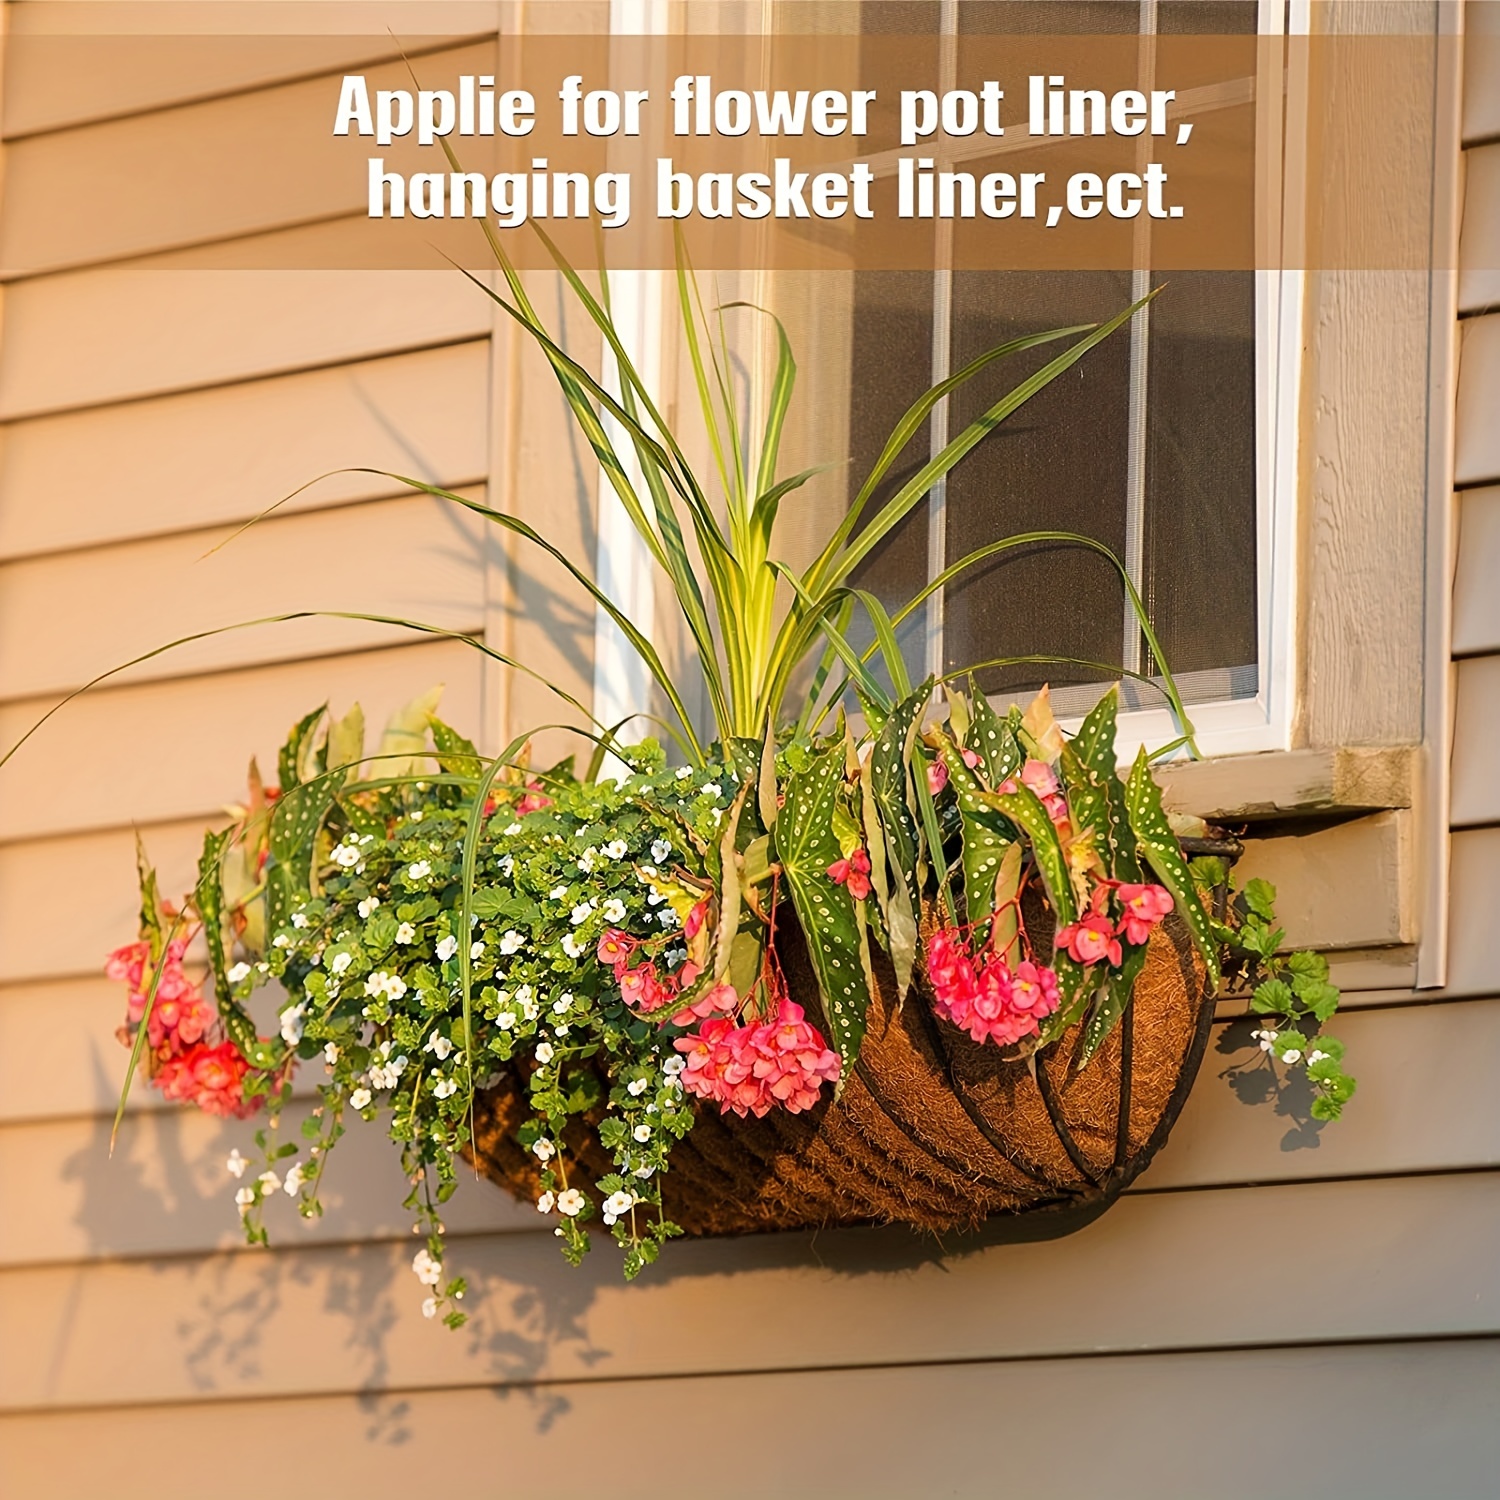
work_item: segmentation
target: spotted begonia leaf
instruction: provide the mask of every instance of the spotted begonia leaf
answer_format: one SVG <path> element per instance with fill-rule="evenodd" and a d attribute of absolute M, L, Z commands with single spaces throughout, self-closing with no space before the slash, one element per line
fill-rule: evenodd
<path fill-rule="evenodd" d="M 789 777 L 775 832 L 778 854 L 819 985 L 830 1042 L 841 1058 L 843 1078 L 847 1078 L 863 1037 L 869 999 L 860 952 L 860 932 L 853 899 L 846 886 L 834 883 L 827 870 L 843 856 L 832 824 L 844 770 L 843 745 L 837 744 L 813 756 L 805 768 Z"/>
<path fill-rule="evenodd" d="M 224 852 L 235 831 L 230 829 L 206 833 L 199 863 L 194 899 L 202 924 L 213 972 L 219 1013 L 225 1031 L 247 1061 L 257 1061 L 258 1039 L 255 1027 L 249 1016 L 233 998 L 227 974 L 225 934 L 223 928 L 221 869 Z"/>
<path fill-rule="evenodd" d="M 1144 747 L 1139 751 L 1126 786 L 1126 810 L 1140 853 L 1173 897 L 1176 911 L 1183 919 L 1204 962 L 1212 988 L 1217 989 L 1220 976 L 1219 957 L 1208 912 L 1202 904 L 1174 833 L 1162 808 L 1160 791 L 1150 771 Z"/>
<path fill-rule="evenodd" d="M 965 743 L 982 757 L 987 785 L 993 789 L 1021 768 L 1023 757 L 1014 730 L 1009 721 L 997 714 L 983 693 L 974 693 L 971 727 Z"/>
<path fill-rule="evenodd" d="M 987 793 L 952 741 L 943 735 L 938 745 L 960 813 L 966 919 L 975 929 L 975 942 L 983 941 L 984 935 L 977 930 L 989 922 L 995 908 L 997 879 L 1006 850 L 1015 840 L 1014 829 L 985 802 Z"/>
<path fill-rule="evenodd" d="M 1144 964 L 1148 949 L 1143 945 L 1128 952 L 1120 970 L 1110 973 L 1105 987 L 1097 994 L 1094 1005 L 1084 1029 L 1078 1065 L 1081 1069 L 1092 1060 L 1118 1022 L 1130 1000 L 1134 985 Z"/>
<path fill-rule="evenodd" d="M 907 780 L 918 719 L 930 695 L 930 683 L 925 683 L 891 710 L 875 739 L 870 756 L 870 787 L 886 836 L 887 851 L 891 867 L 905 882 L 911 907 L 915 910 L 920 898 L 917 873 L 919 846 L 917 827 L 908 799 Z"/>
<path fill-rule="evenodd" d="M 1056 829 L 1046 808 L 1031 788 L 1023 783 L 1017 783 L 1013 792 L 983 794 L 981 801 L 1004 815 L 1023 832 L 1030 844 L 1049 899 L 1059 925 L 1076 921 L 1077 911 L 1066 856 Z"/>

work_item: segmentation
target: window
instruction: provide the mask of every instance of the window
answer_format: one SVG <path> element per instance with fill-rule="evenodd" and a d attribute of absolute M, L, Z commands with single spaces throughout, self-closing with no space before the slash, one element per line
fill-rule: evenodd
<path fill-rule="evenodd" d="M 1072 530 L 1097 538 L 1122 558 L 1145 601 L 1167 658 L 1209 751 L 1263 749 L 1287 743 L 1284 634 L 1290 629 L 1290 576 L 1287 456 L 1275 442 L 1295 372 L 1280 368 L 1278 329 L 1294 311 L 1296 276 L 1277 272 L 980 272 L 951 270 L 955 238 L 987 231 L 961 219 L 935 228 L 936 272 L 858 272 L 844 276 L 849 495 L 857 489 L 897 417 L 925 389 L 984 350 L 1019 334 L 1105 319 L 1154 288 L 1162 289 L 1149 309 L 1034 399 L 984 442 L 868 561 L 860 581 L 895 609 L 944 567 L 995 537 L 1036 529 Z M 972 663 L 1048 652 L 1090 664 L 985 666 L 976 679 L 999 702 L 1051 681 L 1061 711 L 1082 713 L 1114 671 L 1157 671 L 1108 561 L 1077 549 L 1037 548 L 981 564 L 938 594 L 904 626 L 902 644 L 914 674 L 944 673 Z M 938 32 L 955 58 L 968 35 L 1018 32 L 1233 32 L 1282 29 L 1284 6 L 1211 0 L 1046 0 L 861 5 L 861 31 Z M 1058 351 L 1054 346 L 1004 360 L 955 393 L 908 449 L 887 487 L 893 489 L 978 413 Z M 1170 738 L 1159 692 L 1126 679 L 1123 691 L 1142 739 Z M 965 171 L 995 170 L 980 158 L 963 162 Z"/>

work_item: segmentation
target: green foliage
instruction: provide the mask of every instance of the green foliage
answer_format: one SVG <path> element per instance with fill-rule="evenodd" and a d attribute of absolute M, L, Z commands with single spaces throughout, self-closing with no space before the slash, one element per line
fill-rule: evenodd
<path fill-rule="evenodd" d="M 844 856 L 832 824 L 843 784 L 844 746 L 836 743 L 812 756 L 805 768 L 787 778 L 786 799 L 776 822 L 776 847 L 817 978 L 831 1041 L 847 1072 L 855 1060 L 864 1032 L 869 999 L 860 951 L 860 930 L 854 902 L 846 887 L 832 883 L 827 869 Z"/>
<path fill-rule="evenodd" d="M 1219 952 L 1206 910 L 1199 899 L 1178 842 L 1162 808 L 1159 789 L 1151 775 L 1144 747 L 1139 751 L 1125 789 L 1125 810 L 1138 850 L 1173 897 L 1207 969 L 1211 988 L 1217 989 L 1220 978 Z"/>
<path fill-rule="evenodd" d="M 1275 888 L 1257 877 L 1244 884 L 1220 933 L 1240 971 L 1240 981 L 1249 991 L 1250 1008 L 1263 1022 L 1251 1035 L 1259 1045 L 1260 1065 L 1289 1072 L 1301 1069 L 1314 1096 L 1309 1110 L 1314 1120 L 1336 1120 L 1356 1089 L 1356 1080 L 1343 1070 L 1344 1045 L 1320 1029 L 1334 1017 L 1341 996 L 1329 980 L 1328 963 L 1321 954 L 1305 951 L 1283 954 L 1284 932 L 1276 925 Z M 1196 874 L 1216 873 L 1199 869 Z"/>

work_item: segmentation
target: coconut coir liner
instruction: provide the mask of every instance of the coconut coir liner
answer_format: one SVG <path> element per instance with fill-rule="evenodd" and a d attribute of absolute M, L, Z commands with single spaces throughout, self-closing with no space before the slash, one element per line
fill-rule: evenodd
<path fill-rule="evenodd" d="M 760 1120 L 726 1116 L 702 1103 L 691 1135 L 675 1145 L 662 1183 L 666 1214 L 692 1235 L 715 1235 L 876 1222 L 936 1231 L 971 1228 L 993 1215 L 1109 1201 L 1144 1168 L 1174 1122 L 1206 1046 L 1210 1010 L 1202 967 L 1179 920 L 1171 918 L 1153 933 L 1131 1004 L 1098 1055 L 1082 1070 L 1075 1065 L 1082 1027 L 1076 1026 L 1034 1060 L 1012 1059 L 991 1043 L 979 1044 L 937 1015 L 921 976 L 898 1012 L 890 963 L 878 952 L 865 1041 L 840 1097 L 797 1116 L 778 1109 Z M 529 1113 L 523 1067 L 512 1063 L 498 1083 L 475 1100 L 475 1141 L 466 1153 L 489 1177 L 524 1201 L 539 1193 L 539 1167 L 514 1137 Z M 777 948 L 792 996 L 817 1013 L 816 986 L 799 933 L 779 926 Z M 570 1123 L 562 1147 L 590 1178 L 615 1170 L 597 1138 L 597 1117 L 583 1116 Z"/>

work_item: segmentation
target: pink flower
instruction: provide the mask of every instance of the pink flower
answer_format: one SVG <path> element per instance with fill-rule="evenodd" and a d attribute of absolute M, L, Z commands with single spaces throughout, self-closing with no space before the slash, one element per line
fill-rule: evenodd
<path fill-rule="evenodd" d="M 623 1000 L 635 1010 L 648 1014 L 663 1007 L 673 998 L 672 987 L 662 984 L 653 965 L 648 963 L 639 967 L 618 972 L 617 976 Z"/>
<path fill-rule="evenodd" d="M 926 768 L 926 776 L 929 793 L 935 797 L 946 787 L 949 777 L 948 767 L 943 759 L 936 759 L 928 764 Z"/>
<path fill-rule="evenodd" d="M 850 894 L 857 900 L 863 900 L 870 894 L 871 886 L 869 875 L 871 867 L 868 853 L 862 848 L 858 848 L 846 859 L 840 859 L 827 868 L 828 877 L 836 884 L 847 884 Z"/>
<path fill-rule="evenodd" d="M 1074 961 L 1086 967 L 1106 958 L 1110 966 L 1119 967 L 1123 960 L 1122 950 L 1117 938 L 1114 924 L 1107 916 L 1092 914 L 1079 921 L 1062 928 L 1056 933 L 1056 947 L 1067 952 Z"/>
<path fill-rule="evenodd" d="M 599 938 L 596 951 L 598 960 L 614 969 L 617 980 L 621 975 L 639 944 L 637 939 L 616 928 L 606 928 Z"/>
<path fill-rule="evenodd" d="M 1060 789 L 1058 778 L 1052 767 L 1045 762 L 1033 758 L 1026 761 L 1020 774 L 1020 780 L 1043 800 L 1058 794 Z"/>
<path fill-rule="evenodd" d="M 132 991 L 143 990 L 143 978 L 150 951 L 150 945 L 145 939 L 122 946 L 111 953 L 106 961 L 105 972 L 108 978 L 115 981 L 128 983 Z"/>
<path fill-rule="evenodd" d="M 928 945 L 927 969 L 938 1013 L 968 1033 L 975 1042 L 991 1041 L 1005 1047 L 1037 1033 L 1040 1021 L 1058 1007 L 1057 979 L 1052 970 L 1025 960 L 1014 972 L 1003 960 L 990 955 L 980 967 L 968 952 L 959 932 L 945 929 L 934 934 Z"/>
<path fill-rule="evenodd" d="M 690 942 L 702 930 L 707 918 L 709 905 L 708 899 L 704 898 L 692 907 L 683 926 L 684 939 Z"/>
<path fill-rule="evenodd" d="M 979 990 L 977 974 L 962 939 L 957 932 L 945 929 L 934 933 L 928 944 L 927 973 L 940 1006 L 968 1005 Z"/>
<path fill-rule="evenodd" d="M 1012 987 L 1012 1005 L 1016 1011 L 1030 1014 L 1033 1018 L 1042 1018 L 1056 1011 L 1060 1002 L 1057 977 L 1053 970 L 1027 960 L 1018 964 Z"/>
<path fill-rule="evenodd" d="M 1117 895 L 1123 909 L 1120 930 L 1130 943 L 1139 945 L 1146 942 L 1152 929 L 1175 908 L 1173 897 L 1164 887 L 1154 884 L 1121 884 L 1117 889 Z"/>
<path fill-rule="evenodd" d="M 161 965 L 161 974 L 157 982 L 151 1029 L 152 1046 L 161 1046 L 162 1030 L 176 1032 L 180 1010 L 195 1001 L 202 1005 L 200 990 L 183 971 L 182 962 L 187 950 L 187 940 L 179 937 L 168 944 Z M 138 1024 L 144 1012 L 155 970 L 150 958 L 150 944 L 143 940 L 120 947 L 109 956 L 105 970 L 107 977 L 129 985 L 128 1020 Z M 202 1034 L 201 1028 L 196 1034 L 185 1037 L 187 1041 L 197 1040 Z M 213 1014 L 205 1008 L 205 1028 Z M 171 1018 L 164 1022 L 158 1019 L 165 1011 Z M 191 1033 L 194 1024 L 190 1019 L 187 1024 Z"/>
<path fill-rule="evenodd" d="M 740 997 L 729 982 L 722 982 L 709 989 L 690 1005 L 680 1009 L 670 1018 L 673 1025 L 690 1027 L 697 1021 L 707 1020 L 724 1015 L 732 1017 L 739 1011 Z"/>
<path fill-rule="evenodd" d="M 778 1104 L 794 1114 L 815 1106 L 823 1083 L 838 1081 L 841 1063 L 798 1005 L 782 997 L 774 1021 L 736 1027 L 728 1017 L 706 1019 L 696 1033 L 679 1038 L 674 1045 L 685 1056 L 687 1064 L 681 1076 L 685 1090 L 696 1096 L 719 1104 L 722 1111 L 762 1117 Z"/>
<path fill-rule="evenodd" d="M 149 1044 L 159 1052 L 165 1048 L 174 1054 L 203 1040 L 214 1019 L 214 1014 L 198 990 L 190 986 L 183 991 L 164 998 L 159 991 L 147 1025 Z"/>
<path fill-rule="evenodd" d="M 232 1042 L 225 1041 L 215 1046 L 199 1043 L 165 1062 L 156 1075 L 155 1084 L 167 1098 L 192 1103 L 208 1114 L 246 1118 L 258 1111 L 261 1100 L 244 1100 L 243 1081 L 250 1068 Z"/>
<path fill-rule="evenodd" d="M 982 757 L 978 752 L 972 749 L 966 748 L 961 751 L 963 762 L 972 770 L 978 770 L 982 764 Z"/>
<path fill-rule="evenodd" d="M 551 805 L 553 799 L 544 794 L 540 780 L 532 779 L 526 783 L 527 790 L 517 803 L 515 811 L 517 816 L 523 816 L 531 812 L 543 809 Z"/>

